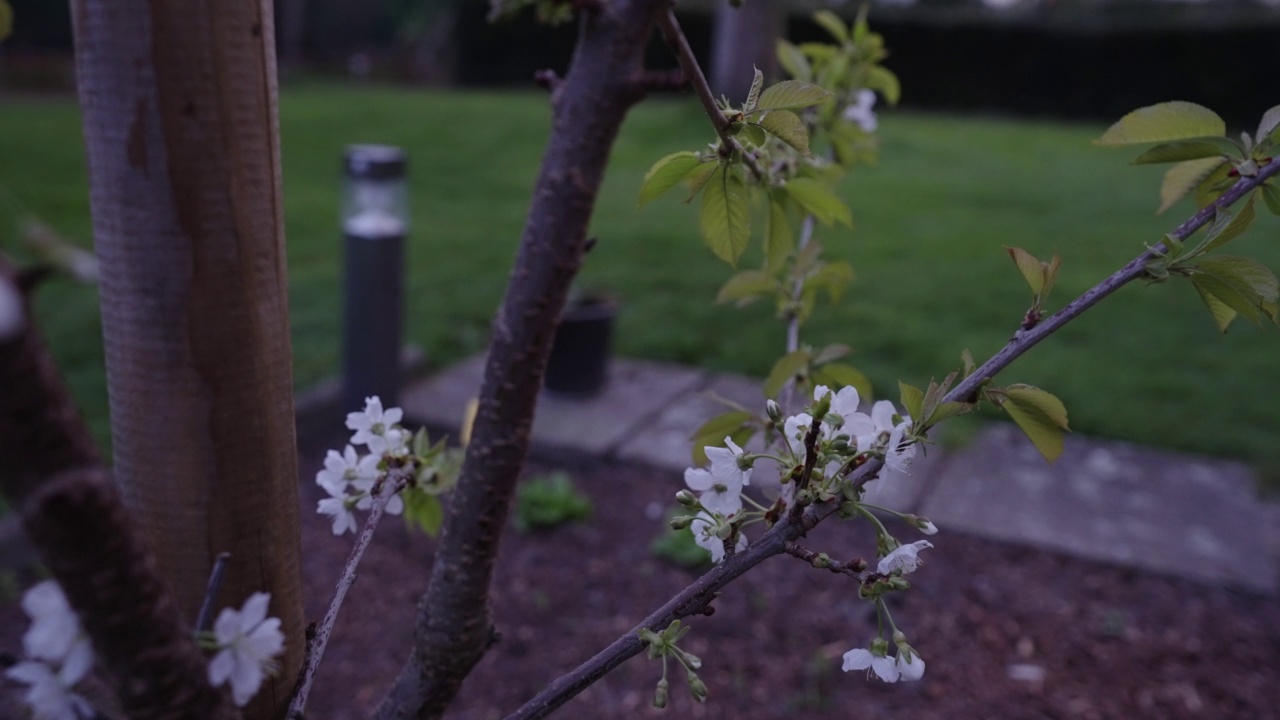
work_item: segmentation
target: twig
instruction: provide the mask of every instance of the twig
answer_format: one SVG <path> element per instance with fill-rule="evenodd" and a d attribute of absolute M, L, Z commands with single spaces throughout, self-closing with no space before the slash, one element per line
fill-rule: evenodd
<path fill-rule="evenodd" d="M 744 150 L 734 137 L 728 133 L 730 122 L 716 103 L 708 83 L 676 18 L 674 9 L 670 9 L 659 18 L 659 26 L 665 39 L 675 52 L 681 68 L 696 92 L 724 147 L 741 155 L 744 162 L 757 179 L 763 180 L 768 176 L 753 156 Z"/>
<path fill-rule="evenodd" d="M 635 632 L 642 626 L 658 632 L 672 621 L 695 613 L 689 609 L 704 607 L 723 587 L 769 557 L 787 551 L 787 545 L 802 536 L 838 509 L 838 502 L 814 502 L 798 516 L 787 515 L 742 553 L 727 558 L 674 596 L 636 627 L 572 671 L 563 675 L 509 716 L 506 720 L 532 720 L 546 716 L 644 648 Z M 1099 283 L 1033 330 L 1012 341 L 948 394 L 945 401 L 961 400 L 971 395 L 980 385 L 1041 340 L 1129 281 L 1141 275 L 1144 264 L 1156 255 L 1149 251 L 1140 255 L 1115 274 Z M 1177 227 L 1172 234 L 1183 241 L 1213 218 L 1216 208 L 1230 205 L 1280 171 L 1280 158 L 1263 168 L 1256 177 L 1241 180 L 1216 201 Z M 875 478 L 884 462 L 873 457 L 848 476 L 854 487 L 860 487 Z"/>
<path fill-rule="evenodd" d="M 862 583 L 871 575 L 866 571 L 867 565 L 865 561 L 860 559 L 849 563 L 827 558 L 823 558 L 818 554 L 794 541 L 785 544 L 784 549 L 786 553 L 804 561 L 816 568 L 826 569 L 834 573 L 846 575 Z"/>
<path fill-rule="evenodd" d="M 797 277 L 793 283 L 791 297 L 793 308 L 787 312 L 787 325 L 786 354 L 791 354 L 799 348 L 799 312 L 795 309 L 794 304 L 799 302 L 804 286 L 804 277 Z M 813 215 L 807 213 L 802 223 L 800 235 L 797 242 L 797 252 L 803 252 L 811 240 L 815 225 L 815 219 Z M 793 376 L 784 384 L 779 403 L 784 416 L 789 414 L 795 387 L 795 380 Z"/>
<path fill-rule="evenodd" d="M 227 563 L 231 555 L 227 552 L 223 552 L 216 557 L 210 573 L 205 595 L 198 613 L 195 628 L 196 632 L 204 632 L 208 630 L 211 622 L 213 609 L 224 579 Z"/>
<path fill-rule="evenodd" d="M 357 568 L 371 540 L 392 492 L 385 492 L 375 497 L 364 527 L 351 553 L 335 588 L 325 615 L 315 633 L 313 641 L 309 643 L 298 683 L 298 688 L 289 706 L 286 716 L 289 720 L 302 720 L 309 694 L 338 614 L 348 591 L 355 581 L 357 574 Z"/>

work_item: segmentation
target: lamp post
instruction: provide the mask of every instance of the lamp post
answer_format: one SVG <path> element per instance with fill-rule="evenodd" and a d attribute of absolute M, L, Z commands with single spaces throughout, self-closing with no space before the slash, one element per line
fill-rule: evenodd
<path fill-rule="evenodd" d="M 343 406 L 347 411 L 363 408 L 365 397 L 378 395 L 387 407 L 396 404 L 400 389 L 400 357 L 404 318 L 403 308 L 405 243 L 408 229 L 408 210 L 406 177 L 407 157 L 401 148 L 378 145 L 352 145 L 347 148 L 344 158 L 345 177 L 341 220 L 344 234 L 346 279 L 345 284 L 343 358 Z"/>

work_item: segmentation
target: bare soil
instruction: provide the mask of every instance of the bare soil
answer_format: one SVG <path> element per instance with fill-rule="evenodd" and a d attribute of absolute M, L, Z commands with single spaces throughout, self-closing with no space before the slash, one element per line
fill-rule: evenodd
<path fill-rule="evenodd" d="M 817 718 L 896 717 L 924 720 L 978 718 L 1280 718 L 1280 605 L 1267 598 L 955 534 L 942 528 L 908 592 L 892 599 L 894 618 L 929 665 L 921 683 L 888 685 L 840 670 L 840 656 L 851 647 L 864 646 L 875 632 L 875 614 L 850 581 L 786 556 L 769 560 L 727 588 L 711 617 L 694 619 L 683 646 L 701 657 L 710 699 L 702 706 L 691 701 L 681 674 L 671 675 L 671 705 L 663 712 L 649 706 L 661 664 L 638 656 L 560 710 L 559 718 Z M 534 463 L 532 472 L 564 467 L 595 504 L 590 520 L 538 533 L 507 532 L 498 565 L 493 600 L 501 638 L 466 682 L 449 718 L 500 718 L 631 627 L 697 575 L 653 557 L 649 543 L 663 531 L 662 514 L 681 482 L 677 475 L 606 464 L 567 461 Z M 326 657 L 307 716 L 316 720 L 366 717 L 408 656 L 415 603 L 425 588 L 434 542 L 388 517 L 366 558 Z M 313 448 L 303 460 L 304 561 L 308 616 L 318 619 L 352 544 L 352 536 L 334 537 L 314 509 L 321 492 L 311 482 L 324 451 Z M 873 536 L 862 523 L 830 521 L 816 530 L 805 544 L 838 558 L 874 557 Z M 0 605 L 0 650 L 15 652 L 25 624 L 11 594 Z M 0 718 L 21 717 L 15 685 L 0 681 Z M 899 537 L 915 539 L 905 527 L 890 527 Z"/>

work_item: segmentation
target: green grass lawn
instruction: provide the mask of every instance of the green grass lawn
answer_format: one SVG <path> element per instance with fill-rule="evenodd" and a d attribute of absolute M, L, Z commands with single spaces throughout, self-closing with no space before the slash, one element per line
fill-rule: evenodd
<path fill-rule="evenodd" d="M 1186 203 L 1160 218 L 1153 216 L 1160 170 L 1127 166 L 1130 153 L 1091 146 L 1103 127 L 894 113 L 883 113 L 881 163 L 856 169 L 845 186 L 857 227 L 820 233 L 830 255 L 853 262 L 859 279 L 837 307 L 823 309 L 804 335 L 811 343 L 846 342 L 856 349 L 852 360 L 895 400 L 897 379 L 919 384 L 955 369 L 965 347 L 980 361 L 1007 340 L 1026 306 L 1027 290 L 1001 246 L 1017 244 L 1039 255 L 1062 254 L 1063 273 L 1051 305 L 1056 307 L 1102 278 L 1174 226 L 1191 210 Z M 379 142 L 405 146 L 411 157 L 414 229 L 410 250 L 408 339 L 423 346 L 437 367 L 481 350 L 514 254 L 548 128 L 546 96 L 300 85 L 282 93 L 281 118 L 296 384 L 304 387 L 337 371 L 341 277 L 337 208 L 341 151 L 348 142 Z M 1039 384 L 1064 399 L 1076 431 L 1270 463 L 1278 462 L 1276 397 L 1280 397 L 1277 331 L 1239 324 L 1220 336 L 1188 284 L 1127 288 L 1007 370 L 1001 381 Z M 624 301 L 617 340 L 619 353 L 763 375 L 780 352 L 783 332 L 766 306 L 738 310 L 713 304 L 714 293 L 729 273 L 696 236 L 695 208 L 666 197 L 637 213 L 634 198 L 644 172 L 654 160 L 675 150 L 697 148 L 712 138 L 695 102 L 659 100 L 633 110 L 617 144 L 591 230 L 600 240 L 583 270 L 583 286 L 607 289 Z M 73 100 L 8 100 L 0 111 L 0 183 L 26 208 L 72 238 L 88 242 L 91 231 L 78 111 Z M 71 384 L 100 438 L 109 436 L 95 289 L 57 285 L 43 290 L 37 310 Z M 1280 221 L 1267 215 L 1231 250 L 1280 267 Z M 12 248 L 12 218 L 0 216 L 0 247 Z"/>

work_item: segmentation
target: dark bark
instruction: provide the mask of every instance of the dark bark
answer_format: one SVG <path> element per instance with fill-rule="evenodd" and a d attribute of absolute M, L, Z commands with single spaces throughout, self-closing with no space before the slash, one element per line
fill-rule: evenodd
<path fill-rule="evenodd" d="M 376 715 L 381 718 L 439 717 L 468 673 L 496 638 L 488 600 L 493 567 L 515 484 L 529 446 L 531 424 L 551 342 L 569 286 L 581 262 L 588 223 L 612 144 L 629 107 L 644 94 L 643 51 L 657 16 L 667 5 L 661 0 L 617 0 L 582 13 L 579 38 L 568 74 L 552 93 L 553 128 L 506 295 L 496 317 L 476 419 L 459 483 L 450 501 L 427 593 L 419 604 L 414 651 Z"/>
<path fill-rule="evenodd" d="M 69 471 L 47 480 L 32 494 L 23 511 L 24 527 L 74 608 L 93 643 L 96 659 L 114 680 L 124 712 L 133 719 L 234 718 L 239 714 L 224 693 L 207 684 L 205 657 L 191 639 L 191 630 L 155 569 L 154 561 L 132 526 L 106 471 L 98 467 Z"/>
<path fill-rule="evenodd" d="M 302 660 L 303 643 L 296 457 L 277 125 L 273 14 L 269 0 L 231 3 L 125 0 L 110 3 L 79 0 L 74 4 L 78 84 L 84 119 L 96 248 L 101 265 L 102 316 L 114 441 L 115 479 L 143 537 L 155 551 L 160 572 L 173 589 L 181 616 L 194 621 L 213 559 L 223 551 L 232 555 L 219 607 L 239 605 L 254 591 L 271 592 L 271 614 L 280 617 L 288 642 L 281 669 L 249 707 L 249 717 L 279 717 Z"/>

